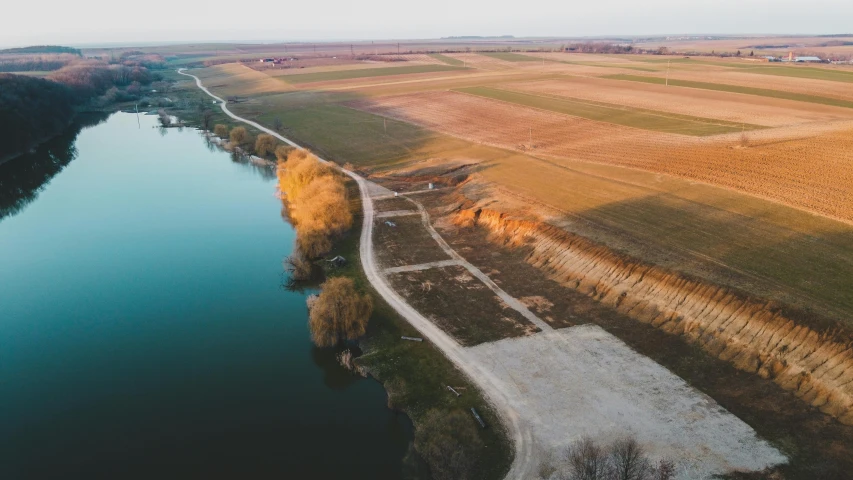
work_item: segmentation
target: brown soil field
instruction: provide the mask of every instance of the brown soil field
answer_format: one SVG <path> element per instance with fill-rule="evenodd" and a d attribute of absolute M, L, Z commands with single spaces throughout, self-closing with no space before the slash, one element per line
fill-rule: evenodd
<path fill-rule="evenodd" d="M 664 86 L 638 83 L 629 85 L 622 81 L 603 79 L 567 77 L 557 80 L 542 80 L 519 82 L 502 85 L 501 88 L 526 92 L 561 96 L 694 116 L 768 126 L 779 126 L 811 122 L 819 122 L 853 118 L 853 110 L 844 108 L 729 93 L 694 89 L 675 89 Z"/>
<path fill-rule="evenodd" d="M 521 67 L 513 62 L 506 61 L 491 57 L 474 53 L 447 53 L 446 56 L 457 59 L 464 62 L 468 67 L 486 70 L 495 70 L 499 71 L 504 70 L 511 70 Z"/>
<path fill-rule="evenodd" d="M 284 76 L 323 72 L 357 70 L 381 68 L 396 67 L 403 67 L 416 65 L 439 64 L 435 61 L 411 60 L 392 62 L 364 61 L 355 61 L 347 59 L 338 59 L 326 58 L 321 64 L 314 65 L 311 59 L 309 59 L 292 62 L 293 68 L 256 68 L 269 76 Z M 425 55 L 421 55 L 417 57 L 432 58 Z"/>
<path fill-rule="evenodd" d="M 246 96 L 288 91 L 293 89 L 288 85 L 265 74 L 238 63 L 230 63 L 197 70 L 193 73 L 201 78 L 203 82 L 224 96 Z"/>
<path fill-rule="evenodd" d="M 527 72 L 518 70 L 508 71 L 495 71 L 473 70 L 465 74 L 448 77 L 441 72 L 417 78 L 408 78 L 401 80 L 399 78 L 409 76 L 397 76 L 393 79 L 389 78 L 387 82 L 362 84 L 351 87 L 346 87 L 347 91 L 368 96 L 387 95 L 396 95 L 436 90 L 445 90 L 511 81 L 530 80 L 543 77 L 540 72 Z"/>
<path fill-rule="evenodd" d="M 299 84 L 294 87 L 301 90 L 334 91 L 346 91 L 388 85 L 399 84 L 413 82 L 427 82 L 445 79 L 451 80 L 457 78 L 466 76 L 471 73 L 463 70 L 457 71 L 447 71 L 420 73 L 413 73 L 359 78 L 355 79 L 333 80 Z M 400 65 L 403 66 L 412 66 L 410 65 Z"/>
<path fill-rule="evenodd" d="M 695 138 L 655 133 L 542 111 L 452 92 L 432 92 L 351 102 L 353 107 L 419 125 L 483 144 L 529 152 L 535 155 L 580 160 L 638 168 L 732 188 L 793 206 L 847 221 L 853 220 L 853 122 L 849 121 L 780 128 L 749 133 L 744 141 L 739 134 Z"/>
<path fill-rule="evenodd" d="M 377 259 L 381 267 L 387 268 L 449 260 L 450 258 L 438 245 L 422 225 L 420 216 L 403 216 L 390 218 L 377 218 L 374 230 Z M 386 221 L 390 222 L 396 226 L 387 226 Z"/>
<path fill-rule="evenodd" d="M 741 70 L 705 70 L 683 71 L 673 69 L 670 73 L 670 78 L 684 80 L 733 85 L 791 92 L 849 100 L 853 100 L 853 86 L 849 83 L 803 78 L 756 74 Z M 637 74 L 662 77 L 665 75 L 659 73 L 633 72 Z"/>
<path fill-rule="evenodd" d="M 416 308 L 453 337 L 461 344 L 467 346 L 513 337 L 530 335 L 540 330 L 537 327 L 502 301 L 487 287 L 460 265 L 416 271 L 395 273 L 388 276 L 390 283 Z"/>

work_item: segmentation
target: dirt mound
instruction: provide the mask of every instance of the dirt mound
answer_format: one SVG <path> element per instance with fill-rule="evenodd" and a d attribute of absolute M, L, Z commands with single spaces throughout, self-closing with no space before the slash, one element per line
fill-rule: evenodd
<path fill-rule="evenodd" d="M 586 239 L 543 223 L 510 219 L 498 212 L 486 210 L 462 210 L 455 219 L 459 225 L 478 225 L 487 229 L 493 241 L 507 247 L 528 247 L 530 252 L 525 260 L 545 272 L 553 279 L 633 318 L 697 343 L 710 353 L 742 370 L 769 378 L 805 401 L 848 425 L 853 425 L 853 349 L 848 338 L 829 332 L 819 332 L 805 325 L 772 304 L 749 298 L 740 292 L 710 284 L 622 255 Z"/>

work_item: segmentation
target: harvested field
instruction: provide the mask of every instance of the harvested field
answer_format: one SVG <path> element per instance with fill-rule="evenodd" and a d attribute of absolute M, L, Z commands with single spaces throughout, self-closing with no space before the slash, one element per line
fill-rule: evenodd
<path fill-rule="evenodd" d="M 853 117 L 853 111 L 831 106 L 811 105 L 761 97 L 740 95 L 724 92 L 682 89 L 642 83 L 628 84 L 616 80 L 571 77 L 562 79 L 534 80 L 502 84 L 499 88 L 516 91 L 561 96 L 673 113 L 726 120 L 730 122 L 772 126 L 779 126 L 811 122 L 830 121 Z"/>
<path fill-rule="evenodd" d="M 514 63 L 496 58 L 474 53 L 447 53 L 446 56 L 463 62 L 465 66 L 478 69 L 489 70 L 509 70 L 517 67 Z"/>
<path fill-rule="evenodd" d="M 572 99 L 550 95 L 535 94 L 484 87 L 473 87 L 455 90 L 460 92 L 526 106 L 618 125 L 668 133 L 698 136 L 712 135 L 764 128 L 758 125 L 740 124 L 719 120 L 640 109 L 618 105 Z"/>
<path fill-rule="evenodd" d="M 298 84 L 323 82 L 385 76 L 442 72 L 458 71 L 463 69 L 447 65 L 404 65 L 406 66 L 359 69 L 336 70 L 312 73 L 304 73 L 289 75 L 284 78 L 289 84 Z"/>
<path fill-rule="evenodd" d="M 257 71 L 238 63 L 231 63 L 192 71 L 207 85 L 224 97 L 258 95 L 292 90 L 287 84 L 269 76 L 264 73 Z"/>
<path fill-rule="evenodd" d="M 389 282 L 414 307 L 464 346 L 476 345 L 485 342 L 490 342 L 506 338 L 529 335 L 538 331 L 538 328 L 502 301 L 487 287 L 460 265 L 415 271 L 396 273 L 388 275 Z"/>
<path fill-rule="evenodd" d="M 363 62 L 343 60 L 333 60 L 340 63 L 330 63 L 322 65 L 306 67 L 302 68 L 302 65 L 295 65 L 290 68 L 272 68 L 260 70 L 271 76 L 282 76 L 299 75 L 340 71 L 365 70 L 381 68 L 394 68 L 414 65 L 409 62 L 400 62 L 388 64 L 379 64 L 376 62 Z"/>
<path fill-rule="evenodd" d="M 586 434 L 605 443 L 631 432 L 655 459 L 667 457 L 676 461 L 679 480 L 707 479 L 730 470 L 758 470 L 788 461 L 779 451 L 757 436 L 753 429 L 678 377 L 648 358 L 638 354 L 616 338 L 596 326 L 586 325 L 515 339 L 507 339 L 474 347 L 469 351 L 496 374 L 503 390 L 525 407 L 523 416 L 530 421 L 535 442 L 558 455 L 572 442 Z"/>
<path fill-rule="evenodd" d="M 849 69 L 831 68 L 819 68 L 799 66 L 789 66 L 764 66 L 750 69 L 749 73 L 811 79 L 849 83 L 853 83 L 853 70 Z"/>
<path fill-rule="evenodd" d="M 374 230 L 374 241 L 376 246 L 377 258 L 379 265 L 386 268 L 428 263 L 451 259 L 438 245 L 422 225 L 420 216 L 405 216 L 385 219 L 378 218 Z M 386 225 L 386 221 L 391 222 L 394 226 Z"/>
<path fill-rule="evenodd" d="M 464 66 L 464 62 L 454 58 L 444 55 L 437 53 L 429 54 L 430 57 L 443 63 L 453 66 Z"/>
<path fill-rule="evenodd" d="M 580 160 L 638 168 L 724 186 L 847 221 L 853 221 L 853 128 L 851 121 L 749 132 L 744 139 L 738 134 L 703 139 L 649 132 L 521 107 L 451 92 L 428 93 L 353 102 L 354 107 L 419 125 L 480 143 L 523 151 L 533 151 L 536 155 Z"/>
<path fill-rule="evenodd" d="M 853 101 L 853 88 L 847 83 L 819 80 L 757 74 L 750 70 L 739 69 L 735 70 L 720 70 L 703 69 L 687 71 L 675 70 L 670 72 L 670 84 L 674 85 L 673 81 L 701 82 L 711 84 L 716 84 L 762 90 L 778 91 L 804 95 L 812 97 L 822 97 L 840 100 Z M 655 78 L 664 79 L 662 72 L 655 75 L 647 74 Z M 756 94 L 745 90 L 740 93 Z"/>
<path fill-rule="evenodd" d="M 480 52 L 479 54 L 487 57 L 504 61 L 511 62 L 528 62 L 538 60 L 530 56 L 518 53 L 506 52 Z"/>

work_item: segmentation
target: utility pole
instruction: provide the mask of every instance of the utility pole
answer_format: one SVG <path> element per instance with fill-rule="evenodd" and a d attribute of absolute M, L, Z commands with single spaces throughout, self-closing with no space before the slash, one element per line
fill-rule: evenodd
<path fill-rule="evenodd" d="M 398 41 L 397 45 L 398 55 L 400 54 L 400 45 Z"/>
<path fill-rule="evenodd" d="M 138 104 L 137 102 L 136 105 L 136 115 L 138 123 L 138 128 L 141 129 L 141 124 L 139 119 Z"/>
<path fill-rule="evenodd" d="M 383 122 L 384 132 L 387 136 L 387 119 L 383 117 Z"/>
<path fill-rule="evenodd" d="M 529 142 L 531 150 L 533 148 L 532 137 L 532 126 L 529 130 Z"/>
<path fill-rule="evenodd" d="M 668 60 L 667 70 L 666 75 L 666 81 L 665 86 L 669 87 L 668 86 L 668 79 L 670 67 L 671 60 Z"/>
<path fill-rule="evenodd" d="M 354 56 L 354 48 L 352 44 L 351 45 L 351 56 Z"/>

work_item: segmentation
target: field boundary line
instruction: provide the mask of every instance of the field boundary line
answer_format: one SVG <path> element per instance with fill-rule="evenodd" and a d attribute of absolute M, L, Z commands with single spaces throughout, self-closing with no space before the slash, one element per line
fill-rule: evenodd
<path fill-rule="evenodd" d="M 419 264 L 413 264 L 387 268 L 382 271 L 385 275 L 391 274 L 418 271 L 436 268 L 440 268 L 452 266 L 461 266 L 460 260 L 452 259 L 450 260 L 444 260 Z"/>

